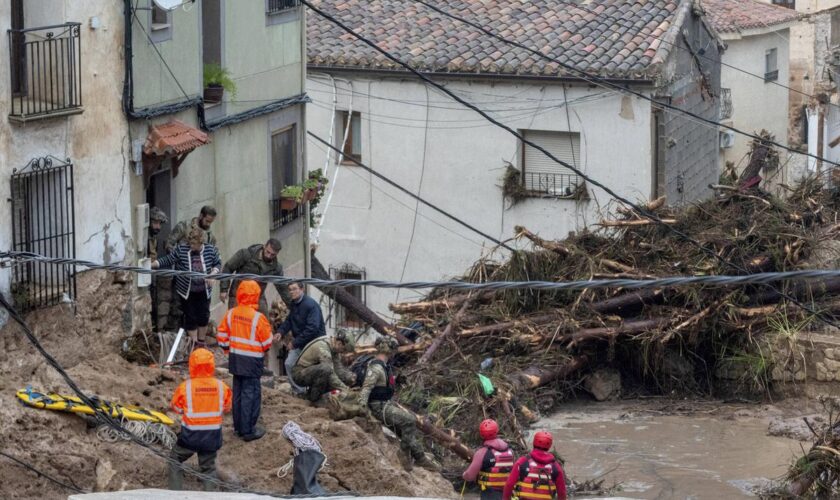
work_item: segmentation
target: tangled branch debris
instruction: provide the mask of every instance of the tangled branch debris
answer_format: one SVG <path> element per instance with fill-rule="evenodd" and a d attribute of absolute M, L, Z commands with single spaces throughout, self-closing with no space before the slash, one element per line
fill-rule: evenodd
<path fill-rule="evenodd" d="M 401 402 L 454 428 L 465 443 L 477 444 L 476 424 L 485 417 L 498 417 L 513 442 L 522 434 L 517 422 L 529 422 L 581 389 L 588 374 L 605 367 L 619 372 L 625 388 L 650 392 L 714 392 L 716 371 L 721 365 L 742 367 L 743 381 L 758 390 L 769 390 L 772 369 L 785 368 L 790 359 L 773 359 L 770 347 L 779 341 L 779 324 L 808 328 L 816 317 L 784 299 L 780 292 L 787 293 L 828 317 L 839 317 L 840 280 L 826 280 L 818 282 L 738 287 L 701 287 L 673 289 L 557 291 L 513 290 L 474 293 L 434 290 L 420 302 L 391 304 L 408 332 L 422 332 L 399 350 L 403 373 L 411 375 L 401 391 Z M 780 198 L 761 190 L 757 183 L 731 179 L 729 184 L 713 185 L 714 197 L 701 203 L 677 208 L 666 206 L 664 198 L 651 201 L 645 208 L 700 243 L 701 249 L 659 224 L 650 224 L 631 208 L 620 207 L 595 231 L 583 231 L 558 242 L 517 226 L 515 237 L 532 248 L 514 251 L 505 262 L 480 259 L 461 278 L 468 282 L 542 280 L 553 281 L 619 277 L 648 278 L 678 275 L 737 274 L 810 268 L 809 260 L 823 241 L 836 238 L 839 198 L 817 178 L 806 178 Z M 476 376 L 480 373 L 491 380 L 496 391 L 489 391 Z"/>

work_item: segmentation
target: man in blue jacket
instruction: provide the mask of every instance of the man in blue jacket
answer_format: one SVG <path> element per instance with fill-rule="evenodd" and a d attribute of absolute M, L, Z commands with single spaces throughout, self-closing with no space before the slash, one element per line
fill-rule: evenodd
<path fill-rule="evenodd" d="M 294 382 L 291 376 L 291 372 L 303 348 L 311 341 L 326 334 L 325 324 L 319 304 L 313 299 L 305 294 L 303 284 L 299 282 L 293 282 L 288 285 L 291 302 L 288 316 L 279 328 L 279 332 L 275 337 L 275 341 L 279 342 L 283 336 L 291 332 L 292 340 L 292 348 L 289 352 L 284 363 L 287 376 L 292 389 L 299 394 L 305 393 L 305 389 Z"/>

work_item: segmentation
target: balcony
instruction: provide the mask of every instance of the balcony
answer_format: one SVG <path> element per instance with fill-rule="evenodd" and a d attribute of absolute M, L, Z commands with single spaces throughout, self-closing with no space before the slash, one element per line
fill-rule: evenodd
<path fill-rule="evenodd" d="M 720 107 L 720 120 L 727 120 L 732 118 L 733 112 L 732 100 L 731 93 L 731 89 L 727 88 L 721 88 Z"/>
<path fill-rule="evenodd" d="M 82 109 L 80 23 L 71 23 L 33 28 L 8 30 L 10 53 L 11 99 L 9 120 L 18 123 L 24 123 L 35 120 L 81 113 Z"/>
<path fill-rule="evenodd" d="M 301 217 L 302 217 L 305 211 L 303 204 L 297 204 L 292 208 L 283 208 L 288 200 L 286 199 L 272 199 L 270 202 L 270 212 L 271 230 L 275 230 L 291 223 Z"/>
<path fill-rule="evenodd" d="M 300 5 L 299 0 L 266 0 L 266 14 L 271 15 L 279 13 L 288 9 L 294 8 Z"/>
<path fill-rule="evenodd" d="M 524 177 L 524 186 L 529 196 L 546 196 L 568 198 L 574 197 L 579 194 L 579 190 L 583 185 L 582 179 L 578 176 L 573 174 L 545 173 L 541 172 L 525 172 Z"/>

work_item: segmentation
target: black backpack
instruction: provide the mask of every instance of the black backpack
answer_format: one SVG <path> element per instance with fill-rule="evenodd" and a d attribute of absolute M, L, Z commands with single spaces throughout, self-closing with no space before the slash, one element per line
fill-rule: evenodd
<path fill-rule="evenodd" d="M 350 368 L 350 371 L 354 373 L 356 378 L 353 387 L 361 387 L 366 375 L 368 364 L 376 357 L 372 354 L 365 354 L 355 359 Z"/>

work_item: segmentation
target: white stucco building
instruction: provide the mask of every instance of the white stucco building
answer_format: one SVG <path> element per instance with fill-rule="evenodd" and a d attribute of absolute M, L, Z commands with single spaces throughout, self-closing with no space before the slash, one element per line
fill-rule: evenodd
<path fill-rule="evenodd" d="M 609 195 L 446 96 L 419 83 L 417 79 L 325 21 L 312 16 L 308 24 L 308 130 L 344 151 L 344 158 L 316 141 L 309 141 L 308 169 L 327 168 L 331 192 L 319 210 L 325 210 L 317 255 L 336 277 L 394 280 L 433 280 L 460 275 L 496 243 L 431 209 L 349 161 L 349 155 L 427 201 L 497 240 L 507 240 L 519 224 L 547 238 L 560 238 L 598 222 L 611 201 Z M 705 196 L 718 175 L 718 130 L 652 106 L 651 102 L 593 85 L 551 63 L 500 43 L 421 6 L 392 0 L 368 1 L 365 16 L 357 14 L 362 2 L 323 0 L 318 5 L 458 94 L 568 163 L 634 201 L 667 195 L 671 203 L 683 203 Z M 484 3 L 474 0 L 450 9 L 483 25 L 517 26 L 508 36 L 541 48 L 584 71 L 605 77 L 712 119 L 717 119 L 719 86 L 718 40 L 687 1 L 605 3 L 606 9 L 547 0 L 511 4 L 510 9 L 484 9 Z M 388 303 L 418 296 L 415 292 L 372 288 L 351 290 L 378 313 L 389 317 Z M 331 312 L 330 326 L 362 326 L 340 307 Z M 502 189 L 507 171 L 516 175 L 512 184 L 524 198 L 513 205 Z M 687 30 L 691 43 L 707 47 L 711 60 L 693 59 L 681 30 Z M 529 15 L 534 8 L 543 13 L 538 20 Z M 623 22 L 637 26 L 629 32 Z"/>
<path fill-rule="evenodd" d="M 720 35 L 726 44 L 726 49 L 722 55 L 721 82 L 723 101 L 721 111 L 721 122 L 752 134 L 764 130 L 772 134 L 777 142 L 786 146 L 788 139 L 790 35 L 790 28 L 800 17 L 794 10 L 752 0 L 703 0 L 702 4 L 713 27 Z M 733 163 L 739 170 L 746 166 L 751 141 L 749 137 L 726 130 L 721 130 L 721 154 L 724 161 Z M 766 176 L 780 182 L 788 181 L 788 172 L 783 168 L 776 172 L 766 172 Z"/>

